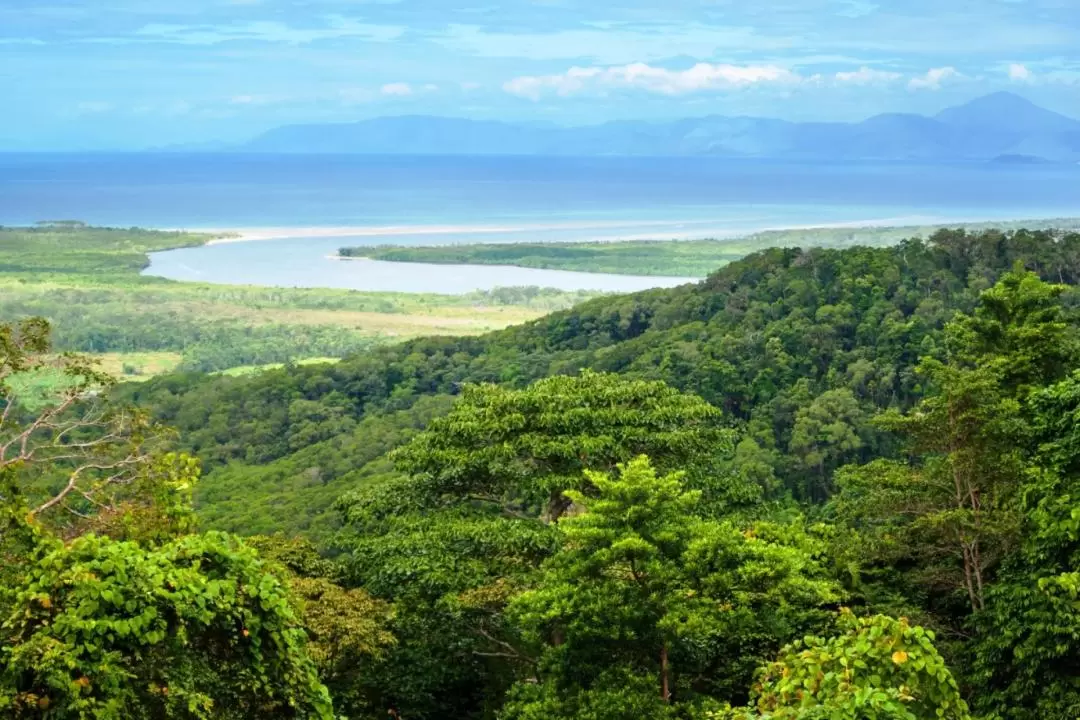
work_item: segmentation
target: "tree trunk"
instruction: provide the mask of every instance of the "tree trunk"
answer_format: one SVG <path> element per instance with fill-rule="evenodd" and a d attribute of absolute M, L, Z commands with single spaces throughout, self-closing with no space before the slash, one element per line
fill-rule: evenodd
<path fill-rule="evenodd" d="M 544 521 L 550 524 L 557 524 L 562 515 L 569 509 L 572 504 L 570 500 L 559 491 L 553 491 L 549 497 L 548 506 L 545 514 Z"/>

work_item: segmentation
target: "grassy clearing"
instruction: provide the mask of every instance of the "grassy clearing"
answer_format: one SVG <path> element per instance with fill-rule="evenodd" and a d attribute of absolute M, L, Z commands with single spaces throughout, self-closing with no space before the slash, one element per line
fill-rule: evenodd
<path fill-rule="evenodd" d="M 100 363 L 100 369 L 119 380 L 128 381 L 141 381 L 149 379 L 154 376 L 174 371 L 182 364 L 183 357 L 180 353 L 170 352 L 135 352 L 133 353 L 104 353 L 91 356 Z"/>
<path fill-rule="evenodd" d="M 287 365 L 284 363 L 268 363 L 270 364 L 240 366 L 220 371 L 216 374 L 233 377 L 250 375 L 266 371 L 280 369 Z M 326 357 L 315 357 L 298 360 L 292 364 L 302 366 L 324 364 L 333 364 L 340 362 L 340 358 Z"/>

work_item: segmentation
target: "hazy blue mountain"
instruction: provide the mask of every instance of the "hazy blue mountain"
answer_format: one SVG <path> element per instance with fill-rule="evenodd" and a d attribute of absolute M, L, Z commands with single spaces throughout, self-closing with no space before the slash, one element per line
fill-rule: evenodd
<path fill-rule="evenodd" d="M 711 116 L 666 122 L 615 122 L 583 127 L 531 126 L 500 122 L 425 116 L 385 117 L 345 124 L 292 125 L 272 130 L 233 150 L 249 152 L 387 154 L 608 155 L 704 155 L 726 157 L 761 157 L 804 160 L 842 160 L 993 161 L 1003 158 L 1026 157 L 1033 161 L 1080 162 L 1080 121 L 1046 110 L 1013 93 L 996 93 L 944 111 L 933 117 L 910 114 L 882 114 L 857 123 L 798 123 L 764 118 Z"/>
<path fill-rule="evenodd" d="M 937 120 L 950 126 L 964 128 L 995 128 L 1006 132 L 1023 133 L 1042 133 L 1075 132 L 1080 130 L 1080 123 L 1076 120 L 1040 107 L 1020 96 L 1010 92 L 998 92 L 975 99 L 962 105 L 944 110 L 936 116 Z"/>

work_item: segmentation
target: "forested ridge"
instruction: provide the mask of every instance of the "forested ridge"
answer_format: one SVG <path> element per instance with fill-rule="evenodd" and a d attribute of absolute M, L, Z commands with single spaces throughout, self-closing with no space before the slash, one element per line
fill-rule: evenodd
<path fill-rule="evenodd" d="M 779 497 L 789 493 L 798 500 L 823 499 L 830 488 L 832 471 L 841 464 L 888 454 L 889 437 L 869 422 L 877 409 L 910 407 L 921 395 L 926 381 L 914 372 L 921 356 L 943 356 L 941 330 L 956 312 L 971 312 L 980 294 L 1020 260 L 1049 280 L 1070 284 L 1080 278 L 1080 235 L 1068 234 L 1058 240 L 1049 232 L 974 235 L 942 232 L 929 241 L 909 241 L 890 248 L 818 249 L 769 249 L 732 264 L 698 284 L 591 301 L 537 321 L 476 338 L 424 338 L 354 356 L 333 367 L 300 368 L 241 379 L 189 375 L 165 377 L 126 391 L 125 397 L 152 408 L 159 419 L 180 429 L 183 446 L 198 453 L 209 470 L 230 463 L 286 469 L 296 449 L 314 457 L 320 447 L 339 447 L 350 436 L 362 443 L 374 430 L 356 431 L 357 420 L 407 414 L 419 397 L 457 393 L 463 383 L 491 382 L 518 387 L 551 375 L 576 373 L 583 368 L 664 382 L 700 396 L 721 409 L 742 434 L 733 462 Z M 349 464 L 335 448 L 332 461 L 302 463 L 293 472 L 317 472 L 324 483 L 342 476 L 329 464 L 361 467 L 369 458 Z M 228 477 L 239 481 L 243 472 L 235 466 Z M 1071 307 L 1076 297 L 1070 289 L 1063 301 Z M 268 492 L 257 482 L 250 492 Z"/>
<path fill-rule="evenodd" d="M 1076 334 L 1080 235 L 1054 232 L 950 231 L 884 248 L 766 250 L 726 266 L 700 284 L 597 300 L 483 337 L 419 339 L 354 355 L 333 366 L 289 367 L 242 378 L 180 373 L 102 393 L 92 366 L 49 355 L 46 323 L 3 326 L 1 447 L 41 449 L 0 455 L 5 590 L 0 595 L 0 706 L 21 717 L 277 717 L 535 720 L 957 719 L 1016 720 L 1076 717 L 1080 709 L 1078 617 L 1080 344 Z M 59 363 L 72 382 L 57 410 L 30 408 L 7 383 L 40 359 Z"/>

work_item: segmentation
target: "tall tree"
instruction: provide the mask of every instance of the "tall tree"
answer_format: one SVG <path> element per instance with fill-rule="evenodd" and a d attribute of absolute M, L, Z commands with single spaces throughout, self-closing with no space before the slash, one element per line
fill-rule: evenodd
<path fill-rule="evenodd" d="M 637 718 L 648 709 L 664 717 L 669 706 L 679 705 L 685 710 L 723 698 L 724 684 L 710 685 L 711 673 L 746 687 L 754 661 L 783 643 L 777 633 L 794 635 L 822 619 L 816 608 L 836 600 L 837 593 L 804 550 L 728 524 L 704 520 L 699 514 L 700 492 L 685 490 L 680 474 L 660 476 L 642 456 L 620 467 L 618 475 L 588 473 L 596 498 L 574 490 L 567 492 L 582 511 L 560 524 L 566 537 L 561 551 L 545 563 L 535 588 L 514 599 L 509 611 L 539 653 L 535 681 L 517 685 L 502 718 Z M 604 705 L 622 687 L 622 701 Z"/>
<path fill-rule="evenodd" d="M 842 490 L 835 506 L 848 522 L 865 533 L 868 551 L 877 551 L 877 562 L 914 561 L 917 580 L 934 592 L 959 590 L 966 596 L 971 612 L 985 608 L 988 585 L 1002 560 L 1017 543 L 1022 517 L 1019 500 L 1032 443 L 1029 418 L 1023 402 L 1032 391 L 1063 376 L 1076 348 L 1062 316 L 1059 286 L 1050 285 L 1018 267 L 981 295 L 973 314 L 958 317 L 945 328 L 948 352 L 945 361 L 924 357 L 918 368 L 931 393 L 910 412 L 888 411 L 877 418 L 877 424 L 905 439 L 911 463 L 880 460 L 860 468 L 846 468 L 837 475 Z"/>
<path fill-rule="evenodd" d="M 429 429 L 393 455 L 398 469 L 413 476 L 428 495 L 489 502 L 519 512 L 542 513 L 549 521 L 557 521 L 570 506 L 565 491 L 584 487 L 584 470 L 607 471 L 639 454 L 648 454 L 662 470 L 684 467 L 695 473 L 709 467 L 711 460 L 731 450 L 733 433 L 723 427 L 720 412 L 695 395 L 680 392 L 662 382 L 630 380 L 614 375 L 585 371 L 579 376 L 557 376 L 539 381 L 521 391 L 490 385 L 467 386 L 450 414 L 431 423 Z"/>

